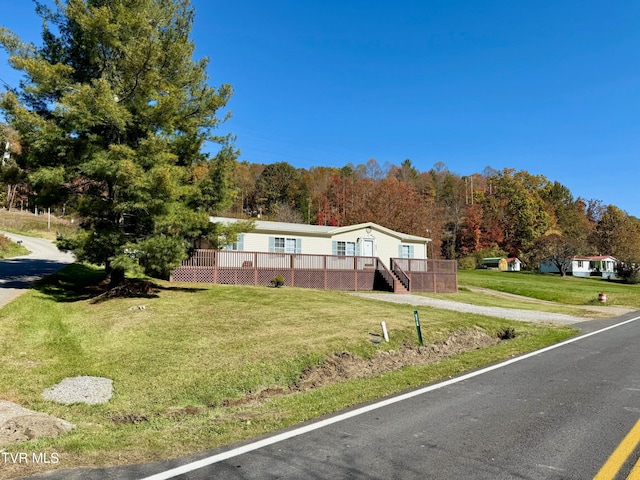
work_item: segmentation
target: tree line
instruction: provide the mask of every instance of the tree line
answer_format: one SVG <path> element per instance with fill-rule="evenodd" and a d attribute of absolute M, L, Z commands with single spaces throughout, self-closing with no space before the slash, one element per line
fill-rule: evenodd
<path fill-rule="evenodd" d="M 453 173 L 440 161 L 429 170 L 420 172 L 408 158 L 398 165 L 381 165 L 373 158 L 365 163 L 338 168 L 328 167 L 296 168 L 286 162 L 265 165 L 238 161 L 233 168 L 232 178 L 235 197 L 228 213 L 234 216 L 259 217 L 273 220 L 324 225 L 346 225 L 372 221 L 400 232 L 433 238 L 433 257 L 460 260 L 462 267 L 475 267 L 481 257 L 496 256 L 519 257 L 532 267 L 542 259 L 551 257 L 564 258 L 575 255 L 611 255 L 628 263 L 637 263 L 640 259 L 640 221 L 613 205 L 605 205 L 598 199 L 575 198 L 569 188 L 542 175 L 506 168 L 500 171 L 487 167 L 480 173 L 464 176 Z"/>

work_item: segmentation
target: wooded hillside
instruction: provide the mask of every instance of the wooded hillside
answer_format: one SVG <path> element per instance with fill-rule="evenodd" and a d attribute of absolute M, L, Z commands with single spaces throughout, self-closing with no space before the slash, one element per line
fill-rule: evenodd
<path fill-rule="evenodd" d="M 374 158 L 363 164 L 346 166 L 342 168 L 318 167 L 298 169 L 285 162 L 266 165 L 238 162 L 233 170 L 232 181 L 237 196 L 226 214 L 239 217 L 254 217 L 282 221 L 328 225 L 345 225 L 371 221 L 401 232 L 433 238 L 433 254 L 434 258 L 463 259 L 462 266 L 471 266 L 477 257 L 502 255 L 517 256 L 529 262 L 560 252 L 564 255 L 608 254 L 627 261 L 640 259 L 640 221 L 613 205 L 605 205 L 598 199 L 574 198 L 569 188 L 542 175 L 508 169 L 497 171 L 489 167 L 471 176 L 461 176 L 448 170 L 444 163 L 437 163 L 429 171 L 419 172 L 408 159 L 399 165 L 381 166 Z"/>

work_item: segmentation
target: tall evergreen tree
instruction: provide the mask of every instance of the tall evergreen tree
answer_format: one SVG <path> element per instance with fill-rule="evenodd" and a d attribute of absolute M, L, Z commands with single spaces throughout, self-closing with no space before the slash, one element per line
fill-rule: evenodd
<path fill-rule="evenodd" d="M 0 28 L 0 44 L 9 52 L 11 66 L 25 73 L 20 88 L 1 95 L 0 105 L 8 122 L 20 135 L 22 151 L 17 160 L 38 190 L 45 193 L 44 202 L 74 201 L 82 222 L 82 235 L 64 242 L 80 259 L 106 265 L 113 284 L 123 282 L 125 270 L 137 261 L 150 273 L 163 276 L 185 256 L 191 240 L 212 231 L 207 217 L 221 204 L 227 204 L 225 196 L 211 190 L 222 182 L 196 173 L 206 159 L 201 152 L 204 142 L 211 141 L 224 144 L 210 174 L 226 176 L 220 169 L 231 168 L 228 159 L 235 151 L 228 139 L 213 135 L 213 131 L 223 120 L 216 115 L 232 95 L 232 88 L 225 84 L 217 88 L 208 85 L 207 59 L 193 60 L 194 45 L 190 37 L 195 12 L 188 0 L 56 0 L 53 9 L 37 2 L 36 10 L 43 20 L 42 47 L 24 43 L 7 29 Z"/>

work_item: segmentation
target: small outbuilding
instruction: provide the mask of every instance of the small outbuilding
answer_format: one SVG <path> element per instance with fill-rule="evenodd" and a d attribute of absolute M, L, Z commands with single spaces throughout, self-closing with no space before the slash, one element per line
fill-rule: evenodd
<path fill-rule="evenodd" d="M 522 263 L 521 260 L 516 257 L 511 258 L 507 258 L 502 260 L 499 266 L 500 270 L 505 271 L 520 271 Z"/>
<path fill-rule="evenodd" d="M 502 271 L 520 271 L 522 263 L 518 258 L 489 257 L 487 258 L 483 258 L 482 263 L 482 268 L 499 270 Z"/>

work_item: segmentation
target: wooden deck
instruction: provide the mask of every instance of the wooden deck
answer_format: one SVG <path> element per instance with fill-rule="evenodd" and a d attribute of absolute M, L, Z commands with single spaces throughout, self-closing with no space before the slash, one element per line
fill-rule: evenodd
<path fill-rule="evenodd" d="M 333 290 L 347 290 L 360 291 L 373 290 L 394 291 L 400 293 L 413 292 L 435 292 L 448 293 L 457 291 L 457 266 L 455 261 L 404 259 L 391 259 L 391 270 L 377 257 L 367 257 L 249 252 L 205 250 L 196 250 L 191 258 L 186 261 L 171 274 L 171 281 L 223 284 L 254 285 L 269 286 L 274 277 L 281 275 L 287 286 Z"/>

